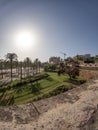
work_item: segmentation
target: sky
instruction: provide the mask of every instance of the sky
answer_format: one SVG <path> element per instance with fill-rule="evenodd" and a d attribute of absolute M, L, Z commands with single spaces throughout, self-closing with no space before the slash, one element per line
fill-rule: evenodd
<path fill-rule="evenodd" d="M 38 57 L 41 61 L 48 61 L 49 57 L 54 56 L 59 56 L 63 58 L 63 54 L 60 52 L 67 53 L 66 57 L 73 56 L 74 56 L 78 54 L 86 54 L 90 53 L 92 55 L 97 55 L 98 53 L 98 0 L 0 0 L 0 58 L 4 58 L 4 56 L 8 53 L 15 53 L 19 56 L 19 60 L 23 60 L 25 57 L 29 57 L 33 60 Z M 32 38 L 34 34 L 36 38 L 36 40 L 35 45 L 33 42 L 32 45 L 28 48 L 23 48 L 19 46 L 15 43 L 15 35 L 17 39 L 17 37 L 19 32 L 23 31 L 24 30 L 25 30 L 29 32 L 32 31 Z M 23 47 L 23 42 L 22 45 Z"/>

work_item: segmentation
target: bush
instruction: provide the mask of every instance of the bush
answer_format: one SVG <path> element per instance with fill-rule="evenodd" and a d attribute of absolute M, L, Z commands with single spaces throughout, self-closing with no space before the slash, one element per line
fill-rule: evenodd
<path fill-rule="evenodd" d="M 40 92 L 39 85 L 41 85 L 37 82 L 36 84 L 32 84 L 31 88 L 32 86 L 32 93 L 35 94 Z"/>
<path fill-rule="evenodd" d="M 74 78 L 76 79 L 73 78 L 69 80 L 71 81 L 70 82 L 77 85 L 80 85 L 86 82 L 86 80 L 84 79 Z"/>
<path fill-rule="evenodd" d="M 54 64 L 48 64 L 44 66 L 44 71 L 49 72 L 55 72 L 57 68 L 58 67 Z"/>
<path fill-rule="evenodd" d="M 59 86 L 52 91 L 48 93 L 41 96 L 39 96 L 32 100 L 35 101 L 43 99 L 48 98 L 52 96 L 55 96 L 59 94 L 67 91 L 73 88 L 74 88 L 74 86 L 70 86 L 63 85 Z"/>
<path fill-rule="evenodd" d="M 84 79 L 80 80 L 80 84 L 82 84 L 86 82 L 86 80 L 82 80 Z"/>

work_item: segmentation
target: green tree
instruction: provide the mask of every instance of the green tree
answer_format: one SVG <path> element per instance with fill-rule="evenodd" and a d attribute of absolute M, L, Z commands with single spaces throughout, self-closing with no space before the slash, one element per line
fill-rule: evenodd
<path fill-rule="evenodd" d="M 22 70 L 23 64 L 21 60 L 20 65 L 21 63 L 20 67 L 21 69 L 20 76 L 21 81 L 22 79 Z"/>
<path fill-rule="evenodd" d="M 69 75 L 70 79 L 75 78 L 77 77 L 75 76 L 79 76 L 80 69 L 79 62 L 72 59 L 70 61 L 66 61 L 66 65 L 63 64 L 65 63 L 61 63 L 58 71 L 58 75 L 62 74 L 63 73 L 64 74 L 65 73 Z"/>
<path fill-rule="evenodd" d="M 32 61 L 29 57 L 26 57 L 24 61 L 24 63 L 26 67 L 27 71 L 26 69 L 27 73 L 27 76 L 30 76 L 30 72 Z"/>
<path fill-rule="evenodd" d="M 37 74 L 40 66 L 39 63 L 39 59 L 37 58 L 35 59 L 33 65 L 34 63 L 35 73 Z"/>
<path fill-rule="evenodd" d="M 0 59 L 0 64 L 1 76 L 2 80 L 3 78 L 3 66 L 4 60 L 2 59 Z"/>
<path fill-rule="evenodd" d="M 18 58 L 17 54 L 13 53 L 7 53 L 6 58 L 6 59 L 10 61 L 10 65 L 11 73 L 11 80 L 12 82 L 13 74 L 12 76 L 13 65 L 13 61 L 17 61 L 17 57 Z"/>

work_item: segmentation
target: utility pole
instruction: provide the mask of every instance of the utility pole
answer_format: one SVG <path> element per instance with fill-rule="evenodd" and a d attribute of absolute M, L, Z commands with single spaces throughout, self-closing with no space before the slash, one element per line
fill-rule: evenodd
<path fill-rule="evenodd" d="M 65 62 L 66 53 L 62 52 L 60 53 L 64 55 L 64 60 Z"/>

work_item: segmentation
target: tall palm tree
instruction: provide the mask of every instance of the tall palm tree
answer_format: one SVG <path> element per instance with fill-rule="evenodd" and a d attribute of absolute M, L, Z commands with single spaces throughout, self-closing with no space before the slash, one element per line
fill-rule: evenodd
<path fill-rule="evenodd" d="M 36 74 L 34 73 L 35 69 L 35 65 L 33 61 L 32 66 L 32 75 Z"/>
<path fill-rule="evenodd" d="M 39 73 L 40 73 L 41 65 L 41 61 L 37 58 L 36 58 L 33 63 L 33 65 L 35 69 L 36 74 Z"/>
<path fill-rule="evenodd" d="M 22 63 L 23 71 L 24 79 L 26 76 L 26 64 L 25 59 Z"/>
<path fill-rule="evenodd" d="M 21 60 L 20 65 L 20 78 L 22 81 L 22 70 L 23 64 Z"/>
<path fill-rule="evenodd" d="M 25 57 L 27 58 L 24 60 L 25 65 L 26 63 L 27 71 L 27 76 L 30 76 L 30 69 L 32 62 L 30 58 L 29 57 Z"/>
<path fill-rule="evenodd" d="M 17 78 L 19 78 L 19 63 L 18 58 L 15 62 L 15 65 Z"/>
<path fill-rule="evenodd" d="M 11 73 L 11 82 L 12 80 L 12 76 L 13 78 L 12 73 L 13 65 L 13 61 L 16 61 L 18 57 L 17 54 L 13 53 L 7 53 L 6 58 L 6 59 L 10 61 L 10 65 Z"/>
<path fill-rule="evenodd" d="M 38 71 L 40 74 L 41 65 L 41 61 L 39 59 L 38 64 Z"/>
<path fill-rule="evenodd" d="M 0 63 L 1 75 L 1 76 L 3 80 L 3 59 L 0 59 Z"/>
<path fill-rule="evenodd" d="M 39 59 L 37 57 L 34 61 L 35 71 L 37 75 L 38 72 L 38 63 Z"/>

